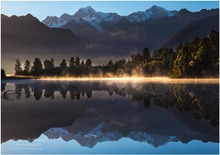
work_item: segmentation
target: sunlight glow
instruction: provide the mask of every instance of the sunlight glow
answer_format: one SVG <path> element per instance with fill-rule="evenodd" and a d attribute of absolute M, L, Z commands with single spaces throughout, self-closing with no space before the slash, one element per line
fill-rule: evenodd
<path fill-rule="evenodd" d="M 38 80 L 55 81 L 109 81 L 126 82 L 135 82 L 158 83 L 203 83 L 214 84 L 219 83 L 219 79 L 218 78 L 214 78 L 208 79 L 207 78 L 201 79 L 190 78 L 184 79 L 174 79 L 167 77 L 84 77 L 86 78 L 78 77 L 79 78 L 75 77 L 42 77 Z"/>

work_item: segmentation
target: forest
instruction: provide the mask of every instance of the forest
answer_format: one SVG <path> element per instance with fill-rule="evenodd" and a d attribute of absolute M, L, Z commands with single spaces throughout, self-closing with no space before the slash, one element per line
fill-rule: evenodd
<path fill-rule="evenodd" d="M 54 59 L 47 60 L 47 59 L 42 62 L 39 58 L 35 58 L 32 66 L 29 60 L 25 61 L 23 69 L 21 63 L 19 59 L 16 60 L 15 67 L 15 75 L 36 76 L 57 76 L 90 77 L 108 77 L 115 76 L 113 77 L 134 76 L 144 76 L 148 77 L 157 76 L 168 76 L 172 78 L 186 78 L 193 77 L 191 78 L 206 77 L 219 77 L 219 32 L 213 31 L 206 37 L 202 38 L 196 37 L 193 41 L 189 42 L 180 43 L 176 48 L 176 49 L 165 47 L 158 49 L 153 52 L 149 52 L 148 48 L 144 48 L 142 52 L 135 54 L 131 55 L 127 60 L 123 59 L 114 62 L 111 60 L 105 65 L 93 66 L 91 58 L 86 60 L 87 61 L 82 60 L 78 57 L 71 57 L 68 61 L 63 59 L 58 67 L 54 65 Z M 3 68 L 0 72 L 4 73 Z"/>

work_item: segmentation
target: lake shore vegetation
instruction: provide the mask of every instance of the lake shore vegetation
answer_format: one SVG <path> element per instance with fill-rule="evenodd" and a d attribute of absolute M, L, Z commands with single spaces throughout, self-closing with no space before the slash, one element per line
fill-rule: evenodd
<path fill-rule="evenodd" d="M 32 66 L 29 60 L 25 61 L 23 69 L 21 63 L 19 59 L 17 59 L 14 67 L 16 76 L 37 77 L 41 76 L 54 77 L 52 76 L 61 77 L 67 76 L 70 77 L 130 77 L 134 76 L 139 77 L 151 77 L 160 76 L 174 78 L 219 78 L 219 32 L 212 31 L 207 37 L 201 38 L 197 37 L 191 42 L 180 43 L 176 49 L 165 47 L 158 49 L 151 53 L 148 48 L 144 48 L 141 53 L 133 54 L 127 60 L 123 59 L 114 62 L 111 60 L 105 65 L 93 66 L 91 58 L 86 60 L 87 61 L 82 60 L 78 57 L 72 57 L 68 60 L 64 59 L 61 61 L 59 66 L 55 66 L 53 57 L 49 60 L 47 59 L 42 62 L 39 58 L 35 58 Z M 3 80 L 6 76 L 4 70 L 2 68 L 1 73 Z"/>

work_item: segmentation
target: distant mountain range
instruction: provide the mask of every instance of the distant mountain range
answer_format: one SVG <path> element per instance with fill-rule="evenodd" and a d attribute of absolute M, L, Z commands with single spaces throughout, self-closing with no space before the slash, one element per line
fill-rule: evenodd
<path fill-rule="evenodd" d="M 139 52 L 146 47 L 153 51 L 164 46 L 175 47 L 181 42 L 189 41 L 198 36 L 203 37 L 209 34 L 213 30 L 219 31 L 219 9 L 203 10 L 196 12 L 191 12 L 185 9 L 168 11 L 164 8 L 155 5 L 145 11 L 134 12 L 127 16 L 121 16 L 116 13 L 109 13 L 97 12 L 91 7 L 80 8 L 73 16 L 65 13 L 59 17 L 48 17 L 41 22 L 36 18 L 31 15 L 23 16 L 19 17 L 15 16 L 9 17 L 2 15 L 2 26 L 1 30 L 2 36 L 2 63 L 7 72 L 10 66 L 5 66 L 6 61 L 14 63 L 18 53 L 22 58 L 26 59 L 32 57 L 40 57 L 44 58 L 53 57 L 59 61 L 63 58 L 66 58 L 80 56 L 82 59 L 91 58 L 95 64 L 106 64 L 111 59 L 115 60 L 121 58 L 127 58 L 133 53 Z M 31 50 L 33 54 L 30 56 L 29 54 Z"/>
<path fill-rule="evenodd" d="M 41 22 L 43 23 L 49 27 L 60 27 L 66 24 L 72 20 L 73 20 L 79 23 L 82 23 L 82 21 L 88 22 L 91 26 L 95 27 L 97 30 L 102 31 L 102 27 L 100 25 L 101 22 L 110 22 L 115 23 L 119 21 L 120 19 L 125 18 L 132 22 L 142 22 L 149 19 L 154 19 L 163 17 L 174 16 L 177 12 L 176 10 L 172 11 L 169 11 L 161 7 L 154 5 L 153 6 L 145 11 L 140 11 L 129 14 L 131 15 L 125 16 L 121 16 L 116 13 L 109 13 L 97 12 L 90 6 L 84 8 L 80 8 L 74 15 L 64 14 L 59 17 L 53 16 L 49 16 Z"/>
<path fill-rule="evenodd" d="M 79 131 L 78 133 L 72 133 L 64 128 L 52 128 L 47 131 L 44 133 L 47 137 L 51 139 L 55 139 L 60 138 L 60 137 L 66 141 L 70 141 L 70 140 L 74 139 L 82 146 L 92 148 L 99 143 L 109 141 L 117 141 L 122 138 L 126 137 L 136 141 L 143 142 L 145 142 L 152 145 L 152 146 L 157 147 L 164 145 L 170 142 L 176 142 L 181 141 L 174 136 L 170 136 L 155 134 L 148 134 L 147 132 L 139 131 L 133 131 L 126 136 L 122 135 L 125 133 L 121 133 L 117 131 L 105 131 L 103 132 L 104 123 L 100 123 L 100 124 L 89 132 L 87 133 L 83 131 Z"/>
<path fill-rule="evenodd" d="M 106 55 L 106 53 L 113 55 L 126 56 L 133 51 L 137 51 L 142 50 L 145 46 L 152 50 L 158 49 L 163 46 L 170 46 L 175 48 L 180 42 L 191 40 L 197 36 L 202 37 L 208 34 L 213 30 L 218 30 L 218 23 L 219 9 L 206 10 L 204 9 L 198 12 L 191 12 L 185 9 L 178 11 L 174 10 L 170 11 L 158 6 L 154 5 L 152 7 L 143 11 L 134 12 L 127 16 L 121 16 L 116 13 L 109 13 L 97 12 L 90 6 L 84 8 L 80 8 L 74 15 L 64 14 L 58 18 L 58 17 L 48 17 L 41 22 L 50 27 L 59 27 L 69 29 L 86 44 L 85 49 L 88 50 L 96 51 L 97 55 Z M 180 34 L 184 30 L 183 37 L 177 38 Z M 194 29 L 189 29 L 189 25 L 194 25 Z M 201 19 L 201 23 L 196 25 Z M 196 29 L 195 27 L 204 27 Z M 215 19 L 211 17 L 215 15 Z"/>

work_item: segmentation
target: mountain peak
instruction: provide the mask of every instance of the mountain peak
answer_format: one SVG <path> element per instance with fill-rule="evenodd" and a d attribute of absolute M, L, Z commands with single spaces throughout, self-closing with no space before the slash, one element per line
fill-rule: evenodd
<path fill-rule="evenodd" d="M 157 12 L 159 11 L 162 12 L 160 11 L 167 12 L 167 10 L 165 8 L 157 6 L 158 5 L 153 5 L 152 7 L 146 10 L 146 11 L 150 11 L 149 10 L 153 12 Z"/>
<path fill-rule="evenodd" d="M 165 8 L 155 5 L 154 5 L 149 9 L 163 9 Z"/>
<path fill-rule="evenodd" d="M 26 17 L 33 18 L 35 17 L 29 13 L 26 15 Z"/>
<path fill-rule="evenodd" d="M 191 13 L 191 12 L 184 8 L 185 9 L 181 9 L 178 13 L 177 15 L 180 16 L 185 16 Z"/>
<path fill-rule="evenodd" d="M 82 11 L 88 13 L 92 13 L 97 12 L 90 6 L 86 6 L 88 7 L 83 7 L 78 10 L 78 11 Z"/>
<path fill-rule="evenodd" d="M 97 14 L 95 10 L 90 6 L 86 6 L 88 7 L 80 8 L 73 16 L 72 15 L 73 19 L 77 19 L 87 17 L 95 17 Z"/>

